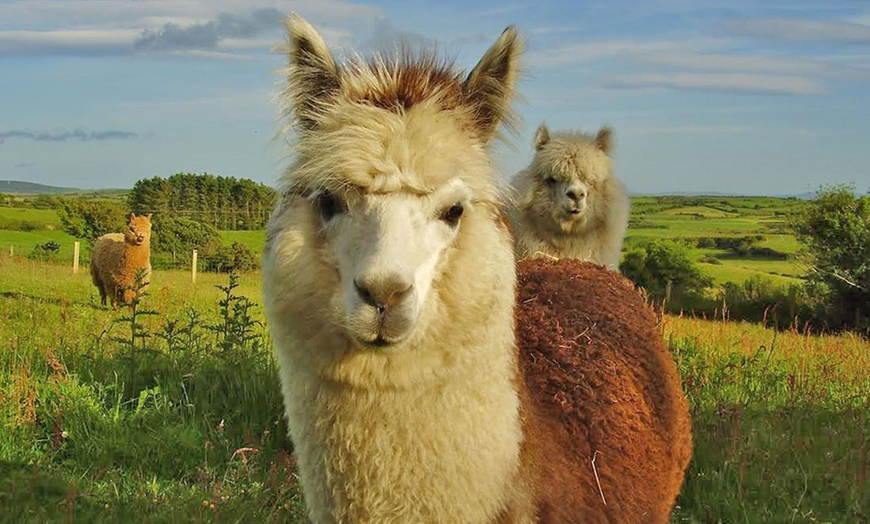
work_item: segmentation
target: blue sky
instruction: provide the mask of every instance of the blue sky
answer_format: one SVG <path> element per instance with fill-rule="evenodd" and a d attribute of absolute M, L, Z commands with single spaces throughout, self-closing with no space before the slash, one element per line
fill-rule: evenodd
<path fill-rule="evenodd" d="M 634 193 L 723 192 L 746 194 L 793 194 L 816 190 L 821 184 L 854 183 L 860 191 L 870 190 L 870 7 L 866 1 L 744 0 L 618 0 L 519 2 L 423 2 L 414 0 L 359 2 L 331 0 L 277 1 L 195 0 L 0 0 L 0 178 L 86 188 L 130 187 L 137 179 L 182 171 L 237 176 L 272 183 L 287 161 L 285 144 L 271 139 L 279 126 L 272 97 L 281 79 L 275 72 L 285 60 L 269 48 L 284 39 L 278 17 L 295 10 L 315 25 L 335 50 L 388 48 L 400 39 L 441 48 L 468 70 L 507 25 L 516 23 L 528 41 L 518 107 L 523 124 L 511 147 L 499 146 L 496 159 L 506 177 L 530 161 L 532 133 L 543 120 L 553 129 L 574 128 L 593 131 L 605 123 L 616 128 L 616 172 Z"/>

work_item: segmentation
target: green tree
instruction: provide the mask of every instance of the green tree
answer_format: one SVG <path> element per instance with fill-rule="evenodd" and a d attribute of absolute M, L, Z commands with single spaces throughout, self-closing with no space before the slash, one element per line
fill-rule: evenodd
<path fill-rule="evenodd" d="M 123 232 L 127 224 L 127 217 L 126 210 L 118 204 L 105 201 L 92 201 L 80 199 L 63 199 L 59 201 L 58 214 L 64 231 L 75 237 L 92 241 L 104 234 L 114 232 Z"/>
<path fill-rule="evenodd" d="M 820 297 L 821 316 L 831 328 L 853 329 L 870 336 L 870 195 L 857 196 L 853 187 L 847 186 L 822 187 L 814 199 L 791 218 L 795 234 L 804 247 L 803 257 L 810 267 L 808 283 L 816 296 Z"/>
<path fill-rule="evenodd" d="M 267 186 L 247 179 L 240 179 L 203 174 L 177 173 L 167 178 L 157 177 L 139 180 L 132 189 L 128 197 L 128 203 L 131 209 L 137 212 L 151 212 L 191 218 L 203 223 L 207 223 L 219 230 L 253 230 L 263 228 L 275 200 L 275 191 Z"/>
<path fill-rule="evenodd" d="M 245 272 L 259 268 L 259 262 L 257 257 L 244 243 L 234 242 L 231 246 L 221 246 L 215 252 L 210 254 L 206 257 L 204 266 L 205 270 L 224 273 Z"/>
<path fill-rule="evenodd" d="M 700 297 L 712 284 L 712 280 L 701 272 L 688 255 L 688 246 L 669 240 L 655 240 L 626 252 L 620 267 L 621 272 L 641 287 L 645 288 L 651 297 L 657 301 L 674 298 L 691 298 Z"/>
<path fill-rule="evenodd" d="M 157 252 L 171 254 L 174 258 L 177 254 L 189 252 L 194 249 L 205 251 L 215 250 L 220 243 L 219 232 L 208 224 L 184 217 L 173 217 L 165 215 L 155 215 L 152 240 L 152 249 Z"/>

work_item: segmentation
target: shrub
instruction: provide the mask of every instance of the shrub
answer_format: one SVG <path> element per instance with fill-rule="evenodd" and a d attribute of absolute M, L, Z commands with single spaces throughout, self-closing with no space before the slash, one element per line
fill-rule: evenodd
<path fill-rule="evenodd" d="M 237 242 L 233 242 L 231 246 L 221 246 L 214 252 L 205 257 L 204 270 L 223 273 L 240 272 L 250 271 L 259 268 L 259 263 L 257 258 L 245 244 Z"/>
<path fill-rule="evenodd" d="M 657 301 L 675 298 L 700 298 L 712 284 L 712 279 L 702 273 L 689 257 L 687 245 L 669 240 L 655 240 L 627 252 L 620 266 L 622 273 L 632 280 L 639 286 L 645 288 L 651 297 Z"/>
<path fill-rule="evenodd" d="M 127 218 L 125 209 L 117 204 L 104 201 L 91 201 L 80 199 L 62 199 L 59 203 L 58 214 L 64 231 L 75 237 L 89 240 L 93 240 L 107 233 L 124 231 L 127 226 Z"/>
<path fill-rule="evenodd" d="M 699 262 L 706 263 L 713 265 L 721 265 L 724 263 L 720 259 L 712 255 L 706 254 L 699 259 Z"/>
<path fill-rule="evenodd" d="M 152 242 L 152 250 L 157 253 L 171 255 L 172 261 L 168 265 L 174 267 L 179 265 L 178 257 L 180 256 L 185 266 L 189 261 L 189 255 L 195 248 L 205 255 L 217 251 L 220 245 L 220 239 L 218 231 L 209 224 L 184 217 L 171 217 L 165 214 L 155 215 Z"/>
<path fill-rule="evenodd" d="M 44 261 L 54 261 L 60 250 L 60 245 L 54 241 L 49 241 L 43 244 L 36 245 L 28 256 L 29 259 Z"/>
<path fill-rule="evenodd" d="M 815 200 L 811 201 L 791 218 L 796 237 L 804 246 L 804 258 L 812 266 L 808 278 L 811 289 L 822 297 L 820 313 L 829 326 L 834 328 L 853 329 L 870 337 L 870 195 L 856 196 L 853 188 L 846 186 L 820 188 Z"/>
<path fill-rule="evenodd" d="M 725 304 L 730 318 L 765 323 L 781 328 L 785 328 L 797 322 L 801 324 L 813 319 L 813 309 L 811 296 L 802 284 L 792 284 L 786 287 L 779 285 L 771 279 L 758 275 L 753 275 L 741 284 L 730 282 L 724 284 L 719 296 L 721 302 Z"/>

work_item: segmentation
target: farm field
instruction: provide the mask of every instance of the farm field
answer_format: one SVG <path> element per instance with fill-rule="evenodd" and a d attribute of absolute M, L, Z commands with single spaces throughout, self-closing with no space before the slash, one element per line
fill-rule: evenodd
<path fill-rule="evenodd" d="M 654 239 L 667 239 L 696 241 L 701 238 L 762 236 L 757 247 L 771 249 L 783 255 L 782 259 L 766 256 L 736 255 L 727 251 L 707 248 L 693 248 L 692 254 L 704 272 L 713 278 L 718 285 L 727 282 L 741 283 L 754 275 L 768 277 L 781 284 L 795 283 L 806 271 L 795 258 L 800 246 L 787 229 L 787 216 L 799 207 L 802 201 L 791 198 L 755 197 L 634 197 L 632 201 L 632 220 L 626 238 L 626 246 L 630 247 Z M 705 256 L 716 258 L 720 263 L 714 265 L 700 259 Z"/>
<path fill-rule="evenodd" d="M 278 385 L 260 305 L 249 305 L 241 315 L 221 314 L 219 301 L 226 298 L 227 275 L 201 274 L 195 285 L 184 271 L 156 271 L 141 307 L 157 313 L 138 315 L 140 337 L 131 337 L 130 310 L 103 310 L 85 271 L 73 276 L 69 268 L 0 255 L 0 358 L 7 363 L 0 375 L 0 521 L 247 522 L 304 522 L 301 497 L 293 470 L 292 446 L 286 437 Z M 777 332 L 752 324 L 663 316 L 662 330 L 679 368 L 692 409 L 695 452 L 672 522 L 865 522 L 870 520 L 870 372 L 870 342 L 851 336 L 816 337 L 794 332 Z M 259 302 L 259 274 L 244 274 L 230 294 Z"/>
<path fill-rule="evenodd" d="M 799 250 L 798 242 L 783 229 L 787 215 L 802 202 L 795 199 L 766 197 L 633 197 L 632 202 L 632 222 L 626 238 L 626 249 L 649 240 L 665 238 L 693 242 L 700 238 L 763 236 L 756 246 L 770 249 L 782 254 L 781 259 L 762 256 L 737 255 L 721 249 L 695 248 L 690 252 L 704 272 L 711 276 L 718 285 L 727 282 L 740 283 L 755 275 L 765 276 L 783 285 L 797 282 L 806 270 L 793 258 Z M 76 240 L 60 230 L 60 222 L 55 211 L 4 207 L 0 207 L 0 251 L 8 252 L 10 246 L 14 246 L 15 252 L 24 255 L 30 253 L 36 245 L 52 240 L 62 246 L 55 259 L 69 263 L 72 258 L 72 243 Z M 245 244 L 253 253 L 260 254 L 265 240 L 264 231 L 221 231 L 221 240 L 226 246 L 236 241 Z M 38 225 L 38 229 L 30 231 L 12 230 L 23 220 Z M 88 258 L 88 243 L 82 242 L 82 257 Z M 721 263 L 713 264 L 703 261 L 701 257 L 714 258 Z"/>

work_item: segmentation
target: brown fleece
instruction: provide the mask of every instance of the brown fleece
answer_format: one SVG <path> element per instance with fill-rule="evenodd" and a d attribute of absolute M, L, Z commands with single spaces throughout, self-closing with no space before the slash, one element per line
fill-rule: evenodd
<path fill-rule="evenodd" d="M 517 333 L 521 368 L 528 390 L 524 407 L 526 427 L 524 450 L 527 473 L 536 479 L 539 523 L 666 523 L 680 489 L 691 454 L 691 430 L 688 408 L 671 355 L 666 350 L 654 315 L 627 279 L 598 265 L 569 259 L 558 260 L 532 259 L 518 262 Z"/>
<path fill-rule="evenodd" d="M 143 216 L 131 215 L 127 231 L 123 233 L 111 233 L 101 236 L 95 241 L 92 251 L 90 269 L 93 282 L 100 292 L 102 306 L 106 305 L 107 297 L 111 302 L 112 307 L 116 308 L 119 303 L 130 303 L 135 296 L 136 272 L 140 269 L 145 270 L 144 283 L 149 283 L 151 270 L 150 256 L 151 214 Z M 147 284 L 142 290 L 147 289 Z"/>

